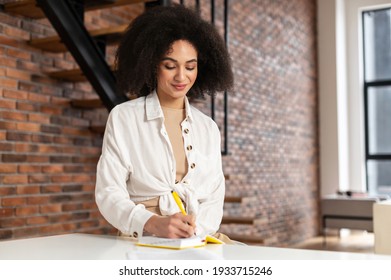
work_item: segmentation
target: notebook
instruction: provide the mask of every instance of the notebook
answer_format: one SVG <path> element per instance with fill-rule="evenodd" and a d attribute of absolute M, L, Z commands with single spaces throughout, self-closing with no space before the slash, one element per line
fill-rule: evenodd
<path fill-rule="evenodd" d="M 188 238 L 181 238 L 177 239 L 163 238 L 151 236 L 144 236 L 139 239 L 136 245 L 141 246 L 153 247 L 157 248 L 176 249 L 181 249 L 201 247 L 206 245 L 207 243 L 220 244 L 224 244 L 224 242 L 210 235 L 207 235 L 203 237 L 195 236 Z"/>

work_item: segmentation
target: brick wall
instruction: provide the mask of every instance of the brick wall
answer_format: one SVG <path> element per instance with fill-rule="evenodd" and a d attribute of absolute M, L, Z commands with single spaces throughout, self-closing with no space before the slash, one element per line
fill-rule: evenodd
<path fill-rule="evenodd" d="M 310 0 L 230 1 L 230 50 L 235 70 L 235 90 L 229 96 L 229 155 L 223 157 L 224 172 L 230 176 L 227 185 L 227 194 L 245 196 L 243 205 L 226 205 L 225 212 L 230 215 L 253 216 L 257 218 L 255 226 L 222 226 L 223 231 L 230 232 L 262 235 L 267 245 L 289 245 L 316 234 L 318 229 L 318 155 L 317 122 L 315 20 L 315 0 Z M 0 239 L 8 239 L 57 234 L 68 232 L 114 233 L 113 229 L 101 217 L 94 202 L 95 167 L 100 153 L 101 135 L 91 132 L 88 127 L 92 124 L 103 123 L 107 115 L 105 109 L 88 111 L 72 108 L 69 103 L 72 98 L 90 98 L 95 96 L 89 83 L 71 83 L 61 82 L 48 78 L 44 71 L 76 68 L 75 64 L 70 54 L 55 54 L 43 52 L 27 46 L 26 39 L 55 34 L 46 20 L 32 20 L 0 12 Z M 89 12 L 85 19 L 89 28 L 105 27 L 127 22 L 143 9 L 140 4 L 129 8 L 122 8 L 104 12 Z M 220 95 L 217 100 L 216 118 L 219 125 L 223 130 L 222 100 Z M 194 105 L 209 114 L 209 100 Z M 217 11 L 218 25 L 221 30 L 221 11 Z M 112 54 L 114 49 L 110 48 L 107 53 Z M 112 62 L 113 56 L 109 55 L 108 60 Z"/>
<path fill-rule="evenodd" d="M 49 78 L 44 72 L 65 69 L 70 69 L 78 67 L 69 53 L 52 54 L 31 47 L 25 42 L 32 38 L 54 35 L 54 31 L 46 19 L 33 20 L 14 15 L 0 13 L 0 169 L 0 239 L 9 239 L 74 232 L 111 233 L 115 232 L 103 219 L 97 209 L 94 198 L 96 164 L 100 153 L 102 136 L 91 131 L 88 127 L 96 122 L 101 123 L 106 121 L 107 113 L 106 109 L 89 111 L 72 108 L 69 101 L 74 98 L 90 98 L 96 96 L 89 83 L 75 83 L 63 82 Z M 88 12 L 85 18 L 87 27 L 91 29 L 127 23 L 143 10 L 143 5 L 134 5 L 130 8 L 117 8 L 106 11 Z M 113 61 L 113 47 L 108 49 L 108 61 Z"/>
<path fill-rule="evenodd" d="M 227 193 L 247 197 L 243 205 L 226 209 L 233 214 L 252 215 L 258 218 L 255 227 L 227 227 L 226 231 L 253 233 L 262 236 L 266 244 L 283 246 L 291 244 L 317 234 L 318 228 L 318 198 L 319 194 L 318 171 L 317 101 L 316 46 L 316 9 L 314 0 L 299 0 L 295 1 L 283 0 L 260 0 L 256 1 L 232 1 L 230 16 L 230 48 L 235 70 L 235 90 L 230 98 L 229 129 L 229 143 L 230 155 L 225 158 L 224 163 L 225 172 L 231 176 L 227 184 Z"/>

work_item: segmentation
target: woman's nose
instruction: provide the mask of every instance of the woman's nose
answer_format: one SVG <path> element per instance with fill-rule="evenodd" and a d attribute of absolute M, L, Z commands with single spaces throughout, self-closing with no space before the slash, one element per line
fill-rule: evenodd
<path fill-rule="evenodd" d="M 183 69 L 180 67 L 179 66 L 177 73 L 176 71 L 175 80 L 178 81 L 183 81 L 185 78 L 185 73 L 184 69 Z"/>

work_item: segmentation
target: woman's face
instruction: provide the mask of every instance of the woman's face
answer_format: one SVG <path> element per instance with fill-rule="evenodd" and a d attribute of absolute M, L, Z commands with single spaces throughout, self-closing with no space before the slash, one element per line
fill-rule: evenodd
<path fill-rule="evenodd" d="M 173 43 L 172 46 L 159 63 L 157 74 L 157 93 L 162 106 L 174 108 L 184 108 L 184 97 L 193 85 L 197 77 L 197 51 L 188 41 L 178 40 Z"/>

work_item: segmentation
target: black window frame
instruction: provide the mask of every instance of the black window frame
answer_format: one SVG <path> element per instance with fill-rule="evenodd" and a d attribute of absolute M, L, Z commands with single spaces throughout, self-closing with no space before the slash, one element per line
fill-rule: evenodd
<path fill-rule="evenodd" d="M 368 167 L 369 161 L 384 161 L 386 160 L 391 162 L 391 153 L 381 153 L 371 154 L 369 150 L 369 121 L 368 106 L 369 88 L 378 88 L 386 86 L 391 86 L 391 77 L 388 79 L 383 79 L 367 81 L 366 76 L 366 67 L 365 63 L 366 59 L 365 54 L 365 20 L 364 18 L 366 13 L 370 12 L 386 10 L 390 10 L 391 13 L 391 6 L 386 8 L 381 8 L 361 11 L 362 19 L 362 42 L 363 52 L 362 56 L 363 60 L 363 70 L 364 104 L 364 123 L 365 145 L 365 170 L 366 186 L 367 192 L 370 191 L 369 186 L 369 182 Z M 391 193 L 391 184 L 388 193 Z M 376 191 L 378 190 L 378 186 L 376 186 Z"/>

